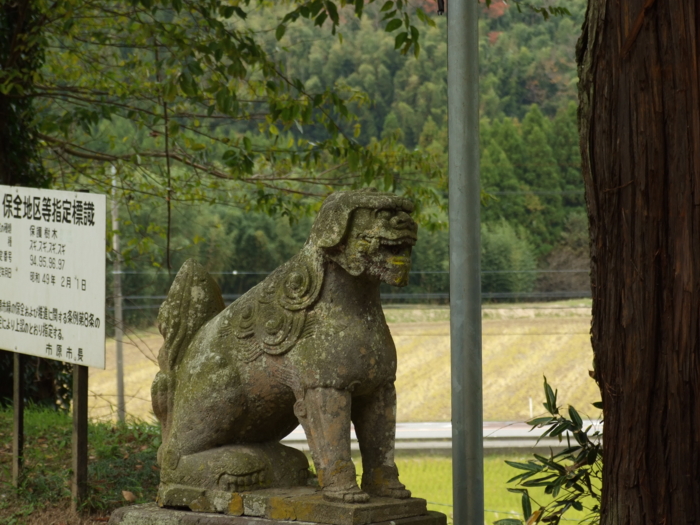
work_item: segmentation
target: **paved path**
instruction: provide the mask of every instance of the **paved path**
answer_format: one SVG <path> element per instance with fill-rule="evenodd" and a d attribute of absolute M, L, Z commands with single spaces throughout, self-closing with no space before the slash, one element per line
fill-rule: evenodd
<path fill-rule="evenodd" d="M 537 439 L 543 430 L 536 430 L 530 432 L 530 426 L 522 422 L 484 422 L 483 427 L 484 448 L 492 449 L 509 448 L 544 448 L 561 446 L 558 439 L 545 439 L 537 443 Z M 452 428 L 449 422 L 426 422 L 422 423 L 398 423 L 396 429 L 396 449 L 451 449 Z M 304 450 L 308 450 L 305 434 L 300 426 L 282 441 L 291 446 Z M 353 429 L 351 435 L 353 449 L 357 450 L 357 439 Z M 601 424 L 596 421 L 584 421 L 584 426 Z"/>

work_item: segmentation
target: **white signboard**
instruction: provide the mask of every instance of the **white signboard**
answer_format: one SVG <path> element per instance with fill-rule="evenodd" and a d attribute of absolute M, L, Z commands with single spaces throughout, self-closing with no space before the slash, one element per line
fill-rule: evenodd
<path fill-rule="evenodd" d="M 0 349 L 105 369 L 105 260 L 106 196 L 95 194 L 4 186 L 0 185 L 1 213 L 0 220 Z"/>

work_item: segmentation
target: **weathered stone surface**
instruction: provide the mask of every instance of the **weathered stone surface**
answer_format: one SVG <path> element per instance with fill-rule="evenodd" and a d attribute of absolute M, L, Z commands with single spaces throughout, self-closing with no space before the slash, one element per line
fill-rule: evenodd
<path fill-rule="evenodd" d="M 274 489 L 260 490 L 241 494 L 244 506 L 244 515 L 278 519 L 295 520 L 338 525 L 362 525 L 426 514 L 426 500 L 415 498 L 402 499 L 382 498 L 371 498 L 369 502 L 360 505 L 355 503 L 332 502 L 324 499 L 321 491 L 310 487 L 296 487 L 289 489 Z"/>
<path fill-rule="evenodd" d="M 306 485 L 308 473 L 308 460 L 302 452 L 278 443 L 273 442 L 264 444 L 232 445 L 214 448 L 192 455 L 181 457 L 177 469 L 162 472 L 157 501 L 161 506 L 186 507 L 198 511 L 225 512 L 230 503 L 230 494 L 262 487 L 279 487 L 301 485 Z"/>
<path fill-rule="evenodd" d="M 159 503 L 220 512 L 238 504 L 214 493 L 305 485 L 306 460 L 276 443 L 301 423 L 306 433 L 325 500 L 356 504 L 370 501 L 370 497 L 410 498 L 410 493 L 400 482 L 394 460 L 396 350 L 380 305 L 379 284 L 383 282 L 400 287 L 408 283 L 411 249 L 417 239 L 417 226 L 410 216 L 413 207 L 410 201 L 392 194 L 363 190 L 334 193 L 325 200 L 303 250 L 224 310 L 219 290 L 201 265 L 191 260 L 182 267 L 159 314 L 159 325 L 165 341 L 159 356 L 160 371 L 153 384 L 154 411 L 163 426 L 163 443 L 157 455 L 162 468 Z M 362 489 L 357 485 L 354 465 L 350 458 L 350 422 L 355 426 L 362 453 L 363 468 Z M 279 506 L 280 516 L 293 511 Z"/>
<path fill-rule="evenodd" d="M 124 507 L 115 511 L 112 515 L 108 525 L 317 525 L 317 522 L 290 520 L 285 518 L 275 519 L 251 516 L 232 516 L 210 513 L 193 512 L 171 509 L 159 508 L 154 504 Z M 387 519 L 377 522 L 360 522 L 366 525 L 446 525 L 446 516 L 441 513 L 429 511 L 422 515 L 405 518 Z"/>

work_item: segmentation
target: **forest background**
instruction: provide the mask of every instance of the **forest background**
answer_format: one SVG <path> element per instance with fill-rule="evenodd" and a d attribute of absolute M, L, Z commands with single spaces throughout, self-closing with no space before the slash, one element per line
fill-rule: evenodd
<path fill-rule="evenodd" d="M 585 11 L 584 0 L 567 2 L 570 15 L 543 20 L 541 14 L 517 9 L 500 0 L 483 9 L 480 24 L 482 222 L 482 253 L 483 289 L 485 300 L 579 297 L 588 295 L 588 237 L 577 130 L 575 44 Z M 412 283 L 400 293 L 386 289 L 386 300 L 446 302 L 448 287 L 448 249 L 445 206 L 447 195 L 447 58 L 445 18 L 436 16 L 434 2 L 423 2 L 422 8 L 437 24 L 422 29 L 419 57 L 394 52 L 395 36 L 382 30 L 380 6 L 368 6 L 364 18 L 346 20 L 340 37 L 321 32 L 310 23 L 297 23 L 278 41 L 271 30 L 267 39 L 270 50 L 276 53 L 289 77 L 300 78 L 311 92 L 333 87 L 365 94 L 351 109 L 358 117 L 352 130 L 360 142 L 367 145 L 381 138 L 393 138 L 409 150 L 427 152 L 442 176 L 437 178 L 404 169 L 395 175 L 394 187 L 430 185 L 440 200 L 415 247 Z M 171 266 L 175 271 L 188 257 L 196 257 L 217 279 L 227 300 L 233 300 L 300 249 L 308 233 L 312 218 L 300 215 L 273 216 L 232 196 L 230 205 L 174 202 L 170 237 Z M 120 231 L 124 261 L 125 321 L 131 326 L 151 323 L 174 274 L 165 267 L 165 198 L 134 192 L 123 194 Z M 101 121 L 92 147 L 114 151 L 115 145 L 159 140 L 146 128 L 138 129 L 126 120 Z M 323 140 L 323 129 L 290 129 L 273 138 L 260 133 L 256 122 L 216 123 L 214 131 L 219 137 L 245 137 L 260 146 L 271 140 L 292 140 L 294 135 L 304 134 L 308 140 Z M 275 7 L 250 14 L 248 24 L 261 29 L 273 27 Z M 342 179 L 335 182 L 338 189 L 345 189 Z"/>

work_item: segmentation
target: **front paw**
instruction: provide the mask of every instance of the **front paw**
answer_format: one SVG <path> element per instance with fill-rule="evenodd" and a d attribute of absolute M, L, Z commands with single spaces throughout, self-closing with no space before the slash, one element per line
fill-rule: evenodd
<path fill-rule="evenodd" d="M 322 495 L 325 500 L 334 502 L 353 503 L 365 503 L 369 501 L 370 496 L 358 487 L 356 480 L 356 472 L 352 461 L 337 460 L 332 469 L 319 469 L 319 481 L 322 487 Z"/>
<path fill-rule="evenodd" d="M 394 467 L 383 466 L 363 473 L 362 482 L 362 489 L 373 496 L 401 499 L 411 498 L 411 492 L 398 480 L 398 470 Z"/>
<path fill-rule="evenodd" d="M 334 502 L 351 503 L 365 503 L 369 501 L 370 495 L 363 491 L 358 487 L 356 486 L 348 489 L 341 489 L 341 490 L 330 488 L 324 488 L 322 492 L 323 498 L 328 501 Z"/>
<path fill-rule="evenodd" d="M 363 484 L 363 489 L 365 490 L 373 496 L 400 499 L 406 499 L 411 497 L 411 492 L 405 488 L 400 482 L 397 487 L 377 486 L 365 487 Z"/>

